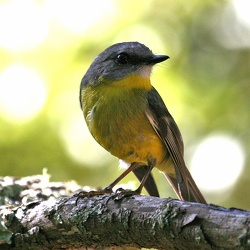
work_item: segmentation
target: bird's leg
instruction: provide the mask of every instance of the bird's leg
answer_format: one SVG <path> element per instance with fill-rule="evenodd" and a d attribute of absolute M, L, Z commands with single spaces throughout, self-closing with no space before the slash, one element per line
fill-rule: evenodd
<path fill-rule="evenodd" d="M 143 188 L 153 168 L 156 164 L 156 159 L 154 158 L 150 158 L 152 159 L 148 160 L 148 167 L 146 172 L 145 173 L 144 177 L 143 177 L 139 186 L 136 190 L 132 191 L 133 190 L 125 190 L 121 188 L 117 189 L 116 192 L 116 194 L 111 198 L 115 198 L 115 200 L 119 200 L 127 196 L 133 195 L 137 195 L 141 194 Z"/>
<path fill-rule="evenodd" d="M 113 192 L 113 187 L 132 171 L 139 166 L 139 163 L 135 162 L 131 164 L 129 168 L 128 168 L 116 179 L 109 185 L 103 189 L 101 190 L 86 191 L 82 191 L 77 194 L 73 195 L 76 197 L 77 197 L 76 204 L 79 199 L 88 198 L 99 195 L 110 194 Z"/>
<path fill-rule="evenodd" d="M 141 193 L 146 181 L 148 178 L 152 170 L 156 164 L 156 160 L 157 159 L 153 158 L 149 160 L 148 163 L 148 168 L 139 186 L 136 191 L 140 194 Z"/>
<path fill-rule="evenodd" d="M 150 196 L 158 197 L 160 196 L 158 190 L 156 183 L 153 176 L 152 172 L 151 172 L 148 177 L 144 185 L 144 187 Z M 140 182 L 141 182 L 144 176 L 147 171 L 148 167 L 148 165 L 141 165 L 141 166 L 133 170 L 133 172 L 139 181 Z"/>

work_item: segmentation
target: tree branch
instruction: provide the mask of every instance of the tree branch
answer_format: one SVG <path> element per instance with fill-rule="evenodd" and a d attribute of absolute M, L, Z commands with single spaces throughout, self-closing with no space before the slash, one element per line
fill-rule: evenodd
<path fill-rule="evenodd" d="M 127 197 L 117 201 L 113 200 L 109 195 L 81 199 L 76 203 L 76 197 L 61 197 L 44 201 L 36 201 L 14 208 L 6 207 L 1 210 L 2 226 L 0 230 L 0 249 L 72 249 L 87 248 L 102 249 L 115 246 L 126 247 L 169 249 L 250 249 L 250 212 L 237 209 L 228 209 L 212 205 L 206 205 L 181 201 L 172 199 L 163 199 L 146 196 L 137 196 Z"/>

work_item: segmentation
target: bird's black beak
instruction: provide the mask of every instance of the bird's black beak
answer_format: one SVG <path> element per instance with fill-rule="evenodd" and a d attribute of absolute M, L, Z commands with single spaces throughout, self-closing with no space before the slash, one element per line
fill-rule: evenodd
<path fill-rule="evenodd" d="M 169 56 L 165 55 L 154 55 L 146 62 L 149 64 L 154 64 L 159 63 L 166 60 L 170 58 Z"/>

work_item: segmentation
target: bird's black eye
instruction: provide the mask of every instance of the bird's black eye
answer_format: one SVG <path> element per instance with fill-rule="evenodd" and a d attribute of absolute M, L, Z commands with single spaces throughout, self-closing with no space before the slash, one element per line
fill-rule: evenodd
<path fill-rule="evenodd" d="M 129 55 L 125 53 L 121 53 L 117 55 L 116 60 L 117 63 L 121 64 L 125 65 L 123 64 L 128 64 L 129 62 Z"/>

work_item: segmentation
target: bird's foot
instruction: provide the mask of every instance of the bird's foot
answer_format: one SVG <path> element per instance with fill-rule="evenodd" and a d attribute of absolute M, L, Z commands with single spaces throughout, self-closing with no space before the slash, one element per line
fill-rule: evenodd
<path fill-rule="evenodd" d="M 126 190 L 122 188 L 118 188 L 113 194 L 113 190 L 109 187 L 107 187 L 101 190 L 83 191 L 80 192 L 74 195 L 73 197 L 77 197 L 76 202 L 76 206 L 79 200 L 79 199 L 90 198 L 98 195 L 111 194 L 112 194 L 108 199 L 107 202 L 111 199 L 115 201 L 119 201 L 126 197 L 134 195 L 140 195 L 141 191 L 139 189 L 133 190 Z"/>
<path fill-rule="evenodd" d="M 134 195 L 140 195 L 141 192 L 138 189 L 134 190 L 126 190 L 122 188 L 118 188 L 115 192 L 114 196 L 113 194 L 111 198 L 112 199 L 116 201 L 118 201 L 124 198 L 125 197 L 131 196 Z"/>
<path fill-rule="evenodd" d="M 76 206 L 79 200 L 80 199 L 89 198 L 99 195 L 109 194 L 113 193 L 113 190 L 111 188 L 107 187 L 101 190 L 84 191 L 80 191 L 80 192 L 74 195 L 74 197 L 77 197 L 76 202 Z"/>

